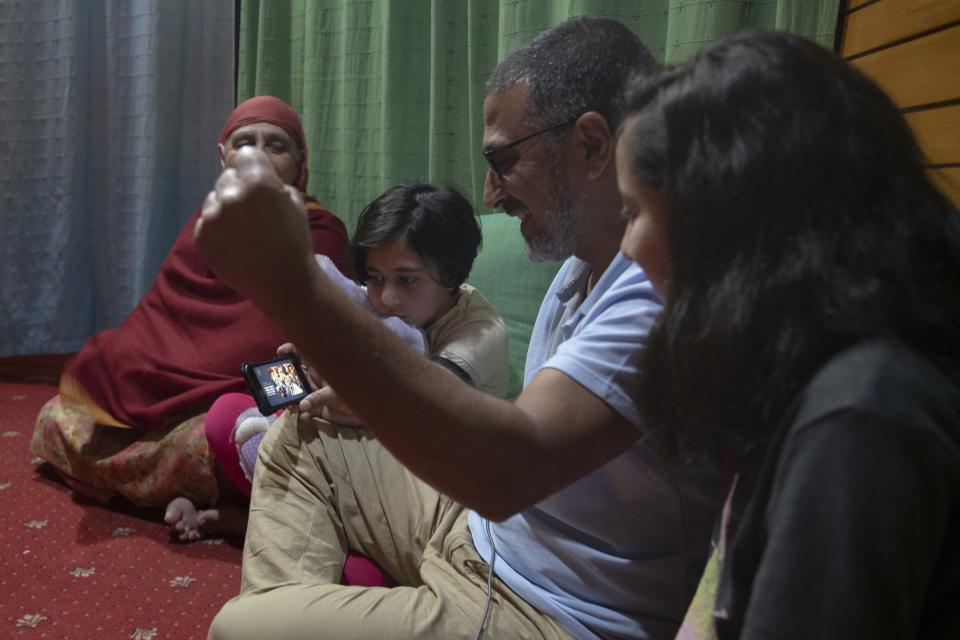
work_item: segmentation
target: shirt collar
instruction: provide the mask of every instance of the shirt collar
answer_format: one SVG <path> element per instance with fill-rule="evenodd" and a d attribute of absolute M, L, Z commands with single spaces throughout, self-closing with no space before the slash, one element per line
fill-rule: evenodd
<path fill-rule="evenodd" d="M 593 304 L 608 287 L 610 283 L 617 279 L 633 262 L 618 251 L 599 280 L 595 284 L 589 295 L 583 300 L 583 294 L 586 290 L 592 270 L 591 265 L 576 257 L 570 257 L 571 264 L 567 278 L 561 287 L 557 290 L 556 295 L 561 304 L 567 305 L 578 300 L 582 300 L 581 311 L 585 312 L 587 307 Z"/>

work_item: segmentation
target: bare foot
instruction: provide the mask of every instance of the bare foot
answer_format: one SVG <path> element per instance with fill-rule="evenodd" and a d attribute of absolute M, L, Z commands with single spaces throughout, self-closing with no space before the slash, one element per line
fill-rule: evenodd
<path fill-rule="evenodd" d="M 203 538 L 209 535 L 223 535 L 243 537 L 246 531 L 249 511 L 249 506 L 224 505 L 213 509 L 204 510 L 199 513 L 197 519 L 197 529 Z"/>
<path fill-rule="evenodd" d="M 199 514 L 192 501 L 184 497 L 177 497 L 168 504 L 164 516 L 164 520 L 170 527 L 172 532 L 181 542 L 192 542 L 202 538 L 198 522 Z"/>
<path fill-rule="evenodd" d="M 248 506 L 241 506 L 225 505 L 218 508 L 202 510 L 197 510 L 193 502 L 184 497 L 178 497 L 171 501 L 166 510 L 164 520 L 171 528 L 172 533 L 182 542 L 192 542 L 201 540 L 213 535 L 225 535 L 241 537 L 245 534 L 248 516 Z"/>

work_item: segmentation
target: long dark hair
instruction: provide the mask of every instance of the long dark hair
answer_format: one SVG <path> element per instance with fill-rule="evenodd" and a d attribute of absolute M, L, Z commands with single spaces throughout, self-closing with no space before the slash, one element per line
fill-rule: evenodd
<path fill-rule="evenodd" d="M 423 182 L 412 182 L 391 187 L 365 208 L 358 221 L 356 231 L 350 246 L 350 258 L 358 281 L 365 285 L 367 280 L 366 256 L 369 249 L 404 238 L 412 250 L 421 257 L 434 278 L 443 286 L 452 289 L 459 287 L 467 279 L 482 242 L 482 234 L 474 209 L 461 193 L 452 188 Z"/>
<path fill-rule="evenodd" d="M 692 61 L 628 88 L 625 143 L 635 179 L 660 187 L 665 199 L 671 272 L 664 311 L 647 341 L 640 401 L 650 420 L 676 436 L 682 450 L 718 455 L 741 452 L 763 440 L 819 367 L 841 350 L 870 338 L 888 338 L 917 351 L 956 376 L 960 353 L 960 223 L 954 206 L 931 184 L 922 167 L 922 155 L 902 116 L 886 95 L 864 75 L 815 44 L 793 35 L 745 31 L 709 48 Z"/>

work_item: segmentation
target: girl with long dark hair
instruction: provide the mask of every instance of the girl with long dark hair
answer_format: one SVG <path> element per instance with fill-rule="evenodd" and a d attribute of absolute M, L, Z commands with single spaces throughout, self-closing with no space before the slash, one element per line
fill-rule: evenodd
<path fill-rule="evenodd" d="M 853 638 L 960 637 L 960 220 L 955 209 L 924 173 L 920 151 L 898 109 L 872 81 L 816 44 L 785 34 L 746 31 L 709 48 L 691 62 L 630 87 L 617 152 L 619 181 L 629 222 L 621 248 L 644 267 L 666 306 L 647 343 L 641 397 L 651 427 L 660 427 L 661 449 L 680 459 L 732 466 L 737 473 L 720 536 L 719 579 L 711 614 L 720 638 Z"/>

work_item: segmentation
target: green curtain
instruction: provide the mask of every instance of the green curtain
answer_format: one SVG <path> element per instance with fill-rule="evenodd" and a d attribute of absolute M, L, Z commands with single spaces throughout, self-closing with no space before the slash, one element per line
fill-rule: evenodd
<path fill-rule="evenodd" d="M 796 32 L 832 48 L 840 0 L 241 0 L 238 72 L 238 100 L 269 93 L 288 101 L 302 116 L 309 147 L 310 190 L 343 219 L 351 231 L 364 206 L 392 184 L 413 179 L 426 179 L 459 188 L 483 213 L 482 186 L 486 167 L 481 155 L 482 111 L 485 79 L 496 63 L 542 30 L 575 15 L 609 15 L 629 25 L 660 61 L 673 62 L 687 58 L 708 42 L 749 26 Z"/>

